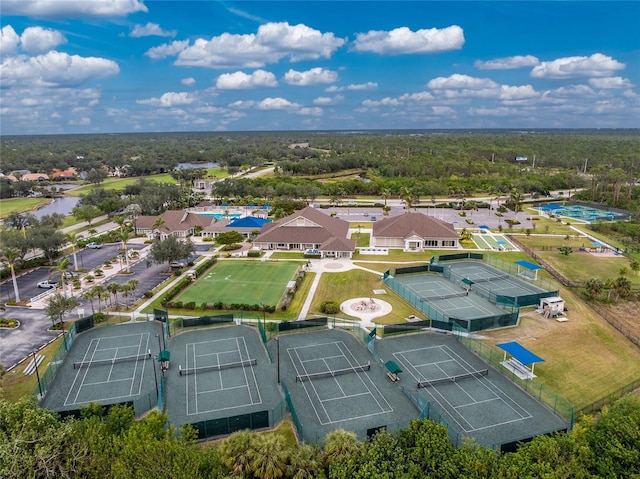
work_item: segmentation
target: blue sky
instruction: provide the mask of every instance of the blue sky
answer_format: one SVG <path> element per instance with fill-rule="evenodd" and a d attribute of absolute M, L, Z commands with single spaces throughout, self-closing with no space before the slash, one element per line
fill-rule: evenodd
<path fill-rule="evenodd" d="M 418 1 L 340 1 L 250 2 L 107 0 L 2 0 L 0 7 L 0 131 L 1 135 L 178 131 L 221 131 L 497 128 L 640 128 L 640 2 Z"/>

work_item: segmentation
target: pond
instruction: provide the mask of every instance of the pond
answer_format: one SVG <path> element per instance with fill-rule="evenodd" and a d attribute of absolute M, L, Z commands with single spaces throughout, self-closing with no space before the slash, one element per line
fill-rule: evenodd
<path fill-rule="evenodd" d="M 72 209 L 77 205 L 81 198 L 75 197 L 63 197 L 61 198 L 55 198 L 53 202 L 31 212 L 29 212 L 39 219 L 46 215 L 50 215 L 56 213 L 66 216 L 71 214 Z"/>

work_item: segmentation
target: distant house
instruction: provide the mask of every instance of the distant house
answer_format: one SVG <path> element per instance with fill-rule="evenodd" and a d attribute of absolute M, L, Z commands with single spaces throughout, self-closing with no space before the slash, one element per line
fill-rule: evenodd
<path fill-rule="evenodd" d="M 249 239 L 255 231 L 259 231 L 267 224 L 271 222 L 270 220 L 251 216 L 233 219 L 219 219 L 203 229 L 202 234 L 203 237 L 216 237 L 222 233 L 226 233 L 231 231 L 235 231 L 241 234 L 245 238 Z"/>
<path fill-rule="evenodd" d="M 195 234 L 197 225 L 203 229 L 215 222 L 215 218 L 187 212 L 182 210 L 169 210 L 158 216 L 139 216 L 136 221 L 136 234 L 143 234 L 150 238 L 155 238 L 164 239 L 169 236 L 186 237 Z"/>
<path fill-rule="evenodd" d="M 347 237 L 349 226 L 348 222 L 329 216 L 310 206 L 291 215 L 269 224 L 265 224 L 261 232 L 253 241 L 254 246 L 267 250 L 303 251 L 312 249 L 319 250 L 323 257 L 347 257 L 351 258 L 355 249 L 355 241 Z"/>
<path fill-rule="evenodd" d="M 47 174 L 41 173 L 29 173 L 22 175 L 23 176 L 19 179 L 22 181 L 36 181 L 40 182 L 49 180 L 49 176 Z"/>
<path fill-rule="evenodd" d="M 60 181 L 63 180 L 70 180 L 75 178 L 76 173 L 75 169 L 68 169 L 64 171 L 58 170 L 59 169 L 54 169 L 51 175 L 51 179 Z"/>
<path fill-rule="evenodd" d="M 459 236 L 452 224 L 431 217 L 420 213 L 408 213 L 397 216 L 383 219 L 374 223 L 371 239 L 371 247 L 403 249 L 405 251 L 421 251 L 426 249 L 441 248 L 454 249 L 459 247 Z"/>

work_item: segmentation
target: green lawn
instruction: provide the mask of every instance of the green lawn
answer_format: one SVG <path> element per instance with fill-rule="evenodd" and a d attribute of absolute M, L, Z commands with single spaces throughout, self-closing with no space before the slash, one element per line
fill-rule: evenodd
<path fill-rule="evenodd" d="M 627 276 L 633 285 L 640 286 L 640 276 L 633 275 L 629 267 L 630 263 L 628 259 L 622 256 L 612 257 L 578 251 L 582 245 L 589 247 L 592 242 L 585 238 L 579 238 L 571 237 L 568 241 L 561 237 L 518 237 L 523 244 L 533 249 L 542 258 L 571 281 L 578 282 L 585 282 L 592 278 L 598 278 L 602 280 L 618 277 L 621 268 L 627 268 L 629 274 Z M 558 247 L 567 245 L 573 248 L 574 252 L 566 256 L 557 251 Z"/>
<path fill-rule="evenodd" d="M 44 198 L 10 198 L 6 199 L 0 200 L 0 218 L 6 218 L 12 213 L 22 213 L 27 212 L 41 205 L 49 203 L 52 199 Z"/>
<path fill-rule="evenodd" d="M 126 178 L 106 178 L 100 185 L 88 184 L 68 191 L 66 194 L 70 196 L 79 196 L 87 193 L 91 190 L 97 187 L 101 187 L 107 190 L 123 190 L 126 186 L 137 183 L 142 177 L 128 177 Z M 178 182 L 168 174 L 158 174 L 144 177 L 145 180 L 167 183 L 177 184 Z"/>
<path fill-rule="evenodd" d="M 219 261 L 216 265 L 173 300 L 185 303 L 195 302 L 197 306 L 205 302 L 209 304 L 220 302 L 227 304 L 258 304 L 263 303 L 270 306 L 277 305 L 286 288 L 287 282 L 293 279 L 293 275 L 300 264 L 295 262 L 277 261 L 262 262 L 258 261 Z"/>

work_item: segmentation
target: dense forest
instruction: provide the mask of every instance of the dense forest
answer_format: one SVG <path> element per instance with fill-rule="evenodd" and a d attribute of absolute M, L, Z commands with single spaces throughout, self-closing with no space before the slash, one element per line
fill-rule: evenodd
<path fill-rule="evenodd" d="M 381 431 L 363 442 L 357 441 L 354 434 L 340 430 L 330 433 L 321 445 L 298 443 L 281 434 L 238 431 L 215 446 L 195 443 L 196 432 L 189 425 L 176 429 L 167 426 L 166 416 L 154 410 L 141 420 L 135 420 L 132 409 L 125 406 L 113 406 L 108 412 L 95 405 L 87 406 L 79 419 L 62 419 L 52 411 L 39 408 L 32 399 L 25 398 L 17 403 L 0 402 L 0 477 L 9 479 L 40 478 L 183 478 L 187 479 L 232 477 L 309 479 L 314 478 L 370 479 L 477 478 L 630 478 L 640 476 L 640 401 L 630 395 L 595 416 L 583 416 L 570 433 L 551 436 L 540 436 L 520 446 L 516 452 L 504 454 L 469 443 L 456 448 L 449 442 L 445 427 L 426 420 L 414 420 L 406 429 L 393 434 Z"/>
<path fill-rule="evenodd" d="M 560 130 L 525 132 L 373 132 L 351 133 L 326 132 L 137 134 L 92 136 L 8 137 L 2 140 L 3 173 L 27 169 L 33 172 L 47 172 L 72 166 L 89 173 L 89 180 L 99 184 L 104 178 L 95 173 L 105 166 L 110 168 L 125 167 L 127 176 L 142 177 L 156 173 L 172 172 L 178 180 L 206 177 L 206 169 L 196 168 L 196 172 L 177 174 L 175 168 L 180 162 L 214 162 L 234 172 L 267 164 L 275 167 L 275 177 L 251 180 L 231 179 L 215 183 L 212 194 L 221 199 L 272 202 L 277 199 L 311 200 L 320 195 L 336 198 L 336 202 L 358 195 L 401 198 L 411 194 L 414 204 L 424 203 L 437 196 L 462 198 L 480 193 L 488 195 L 530 194 L 545 197 L 551 190 L 584 188 L 582 199 L 636 211 L 640 193 L 637 184 L 640 167 L 640 137 L 637 130 L 575 131 Z M 0 180 L 0 197 L 29 195 L 29 188 L 20 181 L 12 185 Z M 102 212 L 133 201 L 134 187 L 120 193 L 126 197 L 100 208 Z M 83 203 L 97 206 L 95 199 L 87 198 Z M 158 211 L 154 208 L 143 208 L 144 212 Z M 516 157 L 526 157 L 527 161 L 516 161 Z M 177 198 L 172 192 L 170 202 Z"/>

